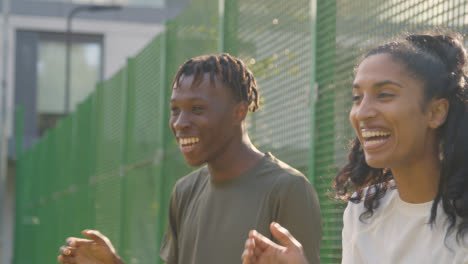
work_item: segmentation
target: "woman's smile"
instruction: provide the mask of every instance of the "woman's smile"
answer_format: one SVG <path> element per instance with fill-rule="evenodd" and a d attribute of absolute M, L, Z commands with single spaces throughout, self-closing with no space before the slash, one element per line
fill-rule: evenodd
<path fill-rule="evenodd" d="M 391 133 L 386 130 L 377 128 L 369 128 L 367 129 L 361 129 L 361 136 L 363 144 L 362 144 L 365 150 L 369 151 L 380 148 L 380 147 L 384 145 L 390 140 L 391 134 Z"/>

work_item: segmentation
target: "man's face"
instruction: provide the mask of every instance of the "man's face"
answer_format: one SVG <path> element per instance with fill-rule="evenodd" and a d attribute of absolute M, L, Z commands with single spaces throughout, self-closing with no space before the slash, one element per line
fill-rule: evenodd
<path fill-rule="evenodd" d="M 193 75 L 188 76 L 182 75 L 180 79 L 180 85 L 174 88 L 172 93 L 170 105 L 171 111 L 171 115 L 169 125 L 188 164 L 192 166 L 198 166 L 206 162 L 208 163 L 215 160 L 226 151 L 234 136 L 234 121 L 233 123 L 235 101 L 229 88 L 224 86 L 216 77 L 214 82 L 211 82 L 209 73 L 205 73 L 202 82 L 197 86 L 192 86 Z"/>

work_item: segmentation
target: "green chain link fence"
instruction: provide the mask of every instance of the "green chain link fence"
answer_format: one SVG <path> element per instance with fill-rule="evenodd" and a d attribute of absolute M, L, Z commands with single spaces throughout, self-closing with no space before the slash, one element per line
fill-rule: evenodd
<path fill-rule="evenodd" d="M 344 164 L 347 144 L 353 135 L 347 117 L 351 101 L 351 87 L 353 67 L 365 49 L 399 35 L 405 31 L 414 32 L 441 26 L 467 35 L 468 5 L 464 0 L 336 0 L 195 0 L 175 19 L 167 22 L 165 32 L 157 36 L 136 56 L 128 59 L 127 65 L 105 82 L 97 84 L 96 91 L 77 107 L 77 111 L 64 118 L 33 147 L 22 153 L 18 147 L 16 222 L 14 264 L 55 263 L 59 247 L 67 236 L 76 236 L 85 228 L 96 228 L 107 234 L 127 263 L 161 263 L 158 254 L 161 238 L 166 228 L 169 196 L 175 181 L 192 170 L 185 163 L 168 127 L 170 84 L 179 65 L 188 58 L 209 53 L 228 52 L 243 59 L 253 71 L 260 85 L 261 111 L 248 116 L 248 128 L 255 145 L 262 151 L 270 151 L 279 158 L 297 168 L 307 175 L 318 191 L 323 219 L 322 263 L 341 263 L 341 242 L 342 212 L 345 204 L 334 199 L 331 184 L 336 169 Z M 20 108 L 17 118 L 17 137 L 21 146 L 22 121 Z"/>

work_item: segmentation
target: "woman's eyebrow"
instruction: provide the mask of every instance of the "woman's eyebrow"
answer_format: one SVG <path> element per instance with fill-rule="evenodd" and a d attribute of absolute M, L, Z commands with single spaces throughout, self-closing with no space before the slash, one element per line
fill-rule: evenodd
<path fill-rule="evenodd" d="M 374 86 L 379 87 L 387 85 L 393 85 L 397 86 L 401 88 L 402 88 L 404 87 L 400 84 L 396 82 L 389 80 L 383 80 L 385 81 L 378 82 L 374 84 Z"/>
<path fill-rule="evenodd" d="M 373 87 L 375 87 L 379 88 L 386 85 L 393 85 L 397 86 L 401 88 L 403 88 L 404 87 L 400 84 L 396 82 L 389 80 L 383 80 L 385 81 L 380 81 L 376 83 L 373 84 Z M 354 89 L 356 89 L 360 88 L 359 84 L 357 83 L 353 83 L 352 88 Z"/>

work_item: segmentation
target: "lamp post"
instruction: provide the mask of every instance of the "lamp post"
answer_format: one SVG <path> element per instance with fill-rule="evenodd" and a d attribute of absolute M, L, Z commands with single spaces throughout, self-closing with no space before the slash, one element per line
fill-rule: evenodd
<path fill-rule="evenodd" d="M 7 230 L 4 218 L 7 219 L 8 215 L 9 215 L 7 203 L 8 199 L 6 190 L 7 182 L 8 152 L 7 123 L 10 112 L 7 106 L 8 101 L 7 96 L 8 89 L 7 84 L 8 49 L 9 37 L 9 26 L 10 4 L 10 0 L 3 0 L 2 3 L 3 26 L 2 35 L 2 72 L 0 88 L 1 89 L 0 112 L 0 215 L 7 217 L 0 217 L 0 262 L 8 262 L 10 257 L 9 252 L 7 252 L 9 242 L 12 241 L 7 238 Z"/>
<path fill-rule="evenodd" d="M 115 10 L 120 10 L 123 6 L 115 5 L 81 5 L 72 9 L 68 14 L 67 18 L 66 39 L 66 46 L 65 75 L 65 114 L 68 114 L 70 111 L 70 90 L 71 82 L 70 84 L 71 52 L 71 30 L 72 32 L 71 24 L 73 17 L 78 13 L 83 11 L 92 12 L 110 11 Z"/>

